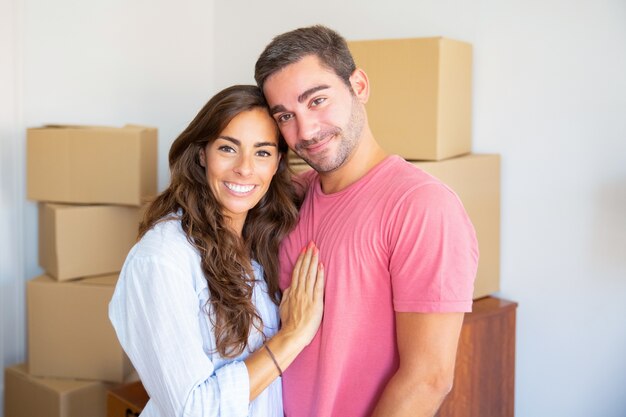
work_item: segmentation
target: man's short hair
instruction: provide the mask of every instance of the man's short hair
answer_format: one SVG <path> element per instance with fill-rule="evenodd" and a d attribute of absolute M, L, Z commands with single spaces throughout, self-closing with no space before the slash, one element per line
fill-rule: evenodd
<path fill-rule="evenodd" d="M 317 56 L 321 64 L 336 73 L 351 90 L 350 77 L 356 68 L 353 58 L 348 48 L 346 40 L 334 30 L 321 25 L 315 25 L 308 27 L 300 28 L 276 36 L 266 47 L 257 60 L 255 67 L 255 79 L 259 88 L 263 89 L 264 84 L 271 75 L 289 65 L 297 62 L 306 56 L 313 55 Z"/>

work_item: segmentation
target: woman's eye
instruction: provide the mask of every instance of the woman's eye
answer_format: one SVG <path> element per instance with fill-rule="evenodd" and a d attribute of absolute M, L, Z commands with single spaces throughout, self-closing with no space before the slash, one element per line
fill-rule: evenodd
<path fill-rule="evenodd" d="M 261 150 L 257 152 L 257 154 L 258 156 L 267 157 L 271 156 L 271 153 L 267 151 L 263 150 Z"/>
<path fill-rule="evenodd" d="M 230 153 L 234 153 L 235 151 L 231 146 L 223 145 L 218 148 L 219 151 Z"/>

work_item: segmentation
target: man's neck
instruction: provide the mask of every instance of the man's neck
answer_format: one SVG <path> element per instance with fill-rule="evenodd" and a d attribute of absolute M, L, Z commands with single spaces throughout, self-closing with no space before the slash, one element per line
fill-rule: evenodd
<path fill-rule="evenodd" d="M 388 155 L 375 140 L 369 131 L 360 141 L 358 145 L 345 163 L 339 168 L 331 172 L 325 173 L 320 173 L 320 178 L 322 190 L 325 194 L 330 194 L 338 192 L 346 188 L 363 177 L 373 168 L 385 159 Z"/>

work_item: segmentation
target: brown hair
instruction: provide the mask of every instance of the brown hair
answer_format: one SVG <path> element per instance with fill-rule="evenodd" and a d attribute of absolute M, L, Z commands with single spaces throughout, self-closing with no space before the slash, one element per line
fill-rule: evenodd
<path fill-rule="evenodd" d="M 139 227 L 139 238 L 156 224 L 172 218 L 172 214 L 179 219 L 189 242 L 198 250 L 201 260 L 201 266 L 208 283 L 209 293 L 209 303 L 214 313 L 211 317 L 215 330 L 217 350 L 224 357 L 238 356 L 246 348 L 251 326 L 262 330 L 262 322 L 252 301 L 254 279 L 250 259 L 254 259 L 262 266 L 271 299 L 278 305 L 280 296 L 278 284 L 278 249 L 281 239 L 295 226 L 297 219 L 296 197 L 288 167 L 287 145 L 278 132 L 280 160 L 278 169 L 272 180 L 268 190 L 257 205 L 248 212 L 242 233 L 242 239 L 229 229 L 222 213 L 222 207 L 207 184 L 205 169 L 199 163 L 199 151 L 216 139 L 234 117 L 243 112 L 257 108 L 268 108 L 260 89 L 252 85 L 236 85 L 223 90 L 211 98 L 189 125 L 172 144 L 169 155 L 171 177 L 170 186 L 150 204 Z"/>
<path fill-rule="evenodd" d="M 270 76 L 288 65 L 292 64 L 309 55 L 314 55 L 318 57 L 322 65 L 334 71 L 352 91 L 349 79 L 356 68 L 355 62 L 343 37 L 331 29 L 321 25 L 317 25 L 298 29 L 276 36 L 266 47 L 257 60 L 255 67 L 255 79 L 259 88 L 263 89 L 264 83 Z"/>

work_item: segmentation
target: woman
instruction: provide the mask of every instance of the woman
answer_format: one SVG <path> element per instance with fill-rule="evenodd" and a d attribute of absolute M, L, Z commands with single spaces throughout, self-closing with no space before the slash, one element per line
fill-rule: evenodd
<path fill-rule="evenodd" d="M 150 397 L 141 416 L 283 416 L 280 375 L 314 336 L 321 322 L 324 275 L 313 243 L 303 249 L 294 268 L 292 285 L 279 301 L 277 253 L 279 242 L 297 221 L 296 197 L 287 168 L 287 147 L 270 115 L 262 93 L 254 86 L 232 86 L 215 95 L 173 143 L 169 155 L 171 184 L 148 208 L 139 230 L 140 239 L 128 255 L 109 308 L 109 315 L 121 344 L 135 367 Z"/>

